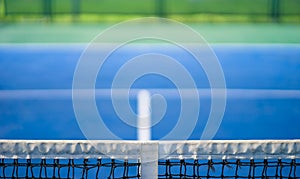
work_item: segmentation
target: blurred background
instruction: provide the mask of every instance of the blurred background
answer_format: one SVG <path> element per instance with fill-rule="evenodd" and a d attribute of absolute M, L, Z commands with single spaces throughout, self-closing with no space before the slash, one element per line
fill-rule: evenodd
<path fill-rule="evenodd" d="M 300 138 L 300 0 L 0 0 L 0 138 L 19 139 L 85 139 L 78 125 L 73 111 L 71 95 L 73 75 L 80 56 L 91 40 L 102 31 L 116 23 L 140 17 L 160 17 L 173 19 L 186 24 L 202 35 L 207 41 L 215 52 L 223 68 L 228 90 L 227 106 L 222 123 L 218 132 L 214 139 L 289 139 Z M 123 123 L 114 111 L 109 97 L 101 94 L 97 101 L 99 112 L 103 117 L 108 127 L 114 131 L 123 139 L 136 139 L 136 129 Z M 128 47 L 117 52 L 106 65 L 103 75 L 95 85 L 99 88 L 109 89 L 113 78 L 116 65 L 120 65 L 118 60 L 122 57 L 124 63 L 131 58 L 143 52 L 149 52 L 149 48 L 139 47 Z M 196 66 L 192 63 L 183 60 L 191 58 L 186 53 L 170 48 L 162 49 L 152 45 L 152 51 L 158 51 L 183 61 L 185 66 L 194 78 L 199 89 L 209 89 L 209 85 L 201 66 Z M 170 131 L 176 122 L 180 107 L 180 101 L 176 97 L 166 94 L 168 102 L 168 109 L 162 121 L 153 128 L 153 139 L 159 139 Z M 132 87 L 138 89 L 145 88 L 168 89 L 176 88 L 168 79 L 162 77 L 149 75 L 139 79 Z M 190 139 L 199 139 L 210 111 L 210 96 L 201 97 L 201 106 L 199 120 L 195 129 L 191 135 Z M 131 98 L 130 102 L 132 109 L 136 111 L 136 98 Z M 155 117 L 155 105 L 152 110 Z"/>
<path fill-rule="evenodd" d="M 100 0 L 21 0 L 1 0 L 1 19 L 6 21 L 35 20 L 42 20 L 68 22 L 73 21 L 88 22 L 117 21 L 140 16 L 155 16 L 172 18 L 187 22 L 228 22 L 232 21 L 247 22 L 299 22 L 299 10 L 300 6 L 298 0 L 210 0 Z"/>

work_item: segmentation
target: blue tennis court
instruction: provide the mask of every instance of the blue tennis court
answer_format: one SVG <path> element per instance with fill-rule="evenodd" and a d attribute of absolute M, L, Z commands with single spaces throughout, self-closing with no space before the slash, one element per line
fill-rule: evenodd
<path fill-rule="evenodd" d="M 227 105 L 221 125 L 214 139 L 289 139 L 300 138 L 299 128 L 300 124 L 300 45 L 280 44 L 273 45 L 269 44 L 215 44 L 211 46 L 216 53 L 224 72 L 227 89 Z M 78 125 L 74 114 L 72 102 L 72 81 L 78 59 L 86 46 L 82 44 L 21 44 L 17 45 L 3 44 L 0 49 L 0 138 L 13 139 L 85 139 Z M 115 74 L 119 68 L 131 58 L 140 54 L 152 52 L 163 53 L 174 58 L 188 70 L 195 81 L 200 93 L 200 114 L 196 126 L 189 139 L 199 139 L 202 133 L 210 111 L 211 99 L 209 93 L 209 84 L 205 73 L 199 64 L 195 63 L 187 53 L 172 48 L 142 45 L 138 47 L 123 47 L 110 56 L 99 73 L 96 84 L 96 89 L 100 91 L 96 98 L 99 112 L 108 128 L 123 139 L 137 139 L 136 129 L 123 123 L 114 111 L 109 94 L 104 90 L 110 88 Z M 161 91 L 166 100 L 168 107 L 163 119 L 152 129 L 152 139 L 159 139 L 168 133 L 176 123 L 180 110 L 180 100 L 174 84 L 166 78 L 155 74 L 148 74 L 139 79 L 132 85 L 132 89 L 147 89 L 151 92 Z M 137 109 L 136 97 L 131 96 L 129 101 L 133 111 Z M 154 105 L 152 114 L 155 118 L 156 110 Z"/>

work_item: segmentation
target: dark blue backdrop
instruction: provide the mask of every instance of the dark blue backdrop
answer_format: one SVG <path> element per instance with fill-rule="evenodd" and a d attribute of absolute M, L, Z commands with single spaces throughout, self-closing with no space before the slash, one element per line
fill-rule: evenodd
<path fill-rule="evenodd" d="M 212 46 L 223 68 L 227 86 L 229 90 L 227 105 L 223 120 L 218 132 L 214 139 L 285 139 L 300 138 L 300 97 L 299 93 L 300 85 L 300 45 L 243 45 L 239 44 L 231 45 L 216 45 Z M 84 45 L 65 44 L 61 45 L 34 45 L 0 45 L 0 138 L 15 139 L 84 139 L 84 135 L 82 134 L 76 121 L 72 106 L 71 93 L 73 74 L 81 53 L 84 49 Z M 124 47 L 109 57 L 101 70 L 95 88 L 110 88 L 111 82 L 119 67 L 129 59 L 137 55 L 152 51 L 164 53 L 176 59 L 188 69 L 196 82 L 198 88 L 209 88 L 207 78 L 201 67 L 187 53 L 171 48 L 158 48 L 153 45 L 149 47 L 142 45 L 138 47 Z M 136 139 L 136 130 L 120 121 L 114 111 L 109 96 L 97 98 L 98 109 L 107 126 L 118 135 L 125 139 Z M 166 97 L 168 106 L 166 114 L 161 122 L 153 128 L 153 138 L 157 139 L 165 135 L 176 123 L 180 108 L 180 102 L 178 98 Z M 156 75 L 146 75 L 135 82 L 132 88 L 151 88 L 174 89 L 174 85 L 166 78 Z M 210 97 L 203 97 L 201 103 L 200 116 L 196 128 L 189 139 L 199 139 L 210 111 Z M 32 91 L 55 90 L 59 91 L 67 91 L 60 96 L 43 96 Z M 134 111 L 136 108 L 136 99 L 131 97 L 130 103 Z M 262 92 L 270 95 L 259 95 Z M 27 96 L 31 92 L 33 96 Z M 277 89 L 279 94 L 275 94 Z"/>

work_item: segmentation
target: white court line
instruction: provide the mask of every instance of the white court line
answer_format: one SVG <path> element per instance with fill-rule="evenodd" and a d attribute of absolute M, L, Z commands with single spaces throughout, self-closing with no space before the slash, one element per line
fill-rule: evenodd
<path fill-rule="evenodd" d="M 0 90 L 0 100 L 10 100 L 14 99 L 19 100 L 28 100 L 32 99 L 43 100 L 51 100 L 68 99 L 72 99 L 72 89 L 29 89 L 27 90 Z M 227 89 L 227 98 L 230 99 L 300 99 L 300 90 L 271 89 Z M 178 93 L 179 94 L 177 89 L 146 89 L 152 94 L 160 94 L 168 98 L 179 98 Z M 103 98 L 110 98 L 111 93 L 111 89 L 95 89 L 95 97 L 100 99 Z M 197 89 L 199 94 L 200 98 L 211 98 L 211 89 L 206 88 L 204 89 Z M 128 97 L 128 90 L 124 89 L 115 89 L 114 94 L 120 97 Z M 91 95 L 92 90 L 80 90 L 77 94 L 84 99 L 86 97 Z M 194 98 L 190 92 L 195 89 L 182 89 L 183 94 L 187 98 Z M 131 89 L 129 93 L 129 98 L 136 98 L 137 93 L 142 89 Z M 215 93 L 216 97 L 220 97 L 224 91 L 223 89 L 215 89 Z"/>

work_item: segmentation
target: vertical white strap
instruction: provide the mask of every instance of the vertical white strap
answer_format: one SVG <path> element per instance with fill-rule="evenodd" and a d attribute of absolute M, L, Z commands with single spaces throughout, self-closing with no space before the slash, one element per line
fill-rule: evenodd
<path fill-rule="evenodd" d="M 151 98 L 150 93 L 146 90 L 141 90 L 138 94 L 137 100 L 138 106 L 138 110 L 137 108 L 138 114 L 137 124 L 138 136 L 138 140 L 145 141 L 151 140 Z"/>
<path fill-rule="evenodd" d="M 141 145 L 141 178 L 144 179 L 157 179 L 158 175 L 158 142 L 143 142 Z"/>

